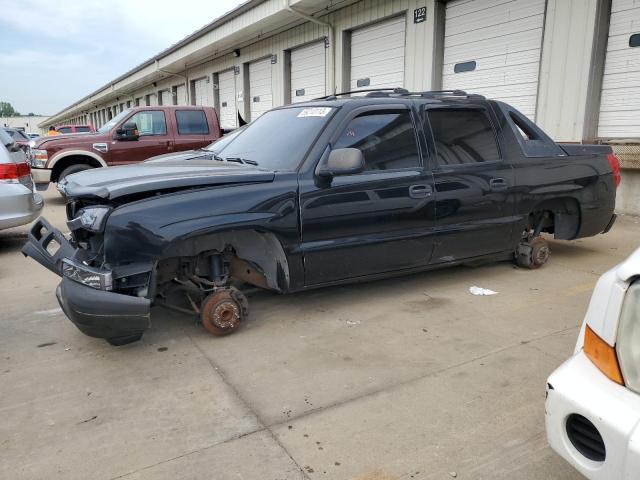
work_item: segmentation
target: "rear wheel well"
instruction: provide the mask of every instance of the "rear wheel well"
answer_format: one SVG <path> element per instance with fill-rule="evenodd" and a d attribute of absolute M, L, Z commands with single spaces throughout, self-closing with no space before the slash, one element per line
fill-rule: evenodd
<path fill-rule="evenodd" d="M 536 233 L 544 232 L 553 234 L 555 239 L 570 240 L 574 238 L 578 235 L 580 224 L 580 203 L 574 198 L 567 197 L 562 198 L 547 200 L 536 205 L 532 210 L 528 217 L 526 226 L 527 232 L 533 231 Z"/>
<path fill-rule="evenodd" d="M 60 159 L 54 164 L 51 175 L 51 182 L 57 182 L 62 171 L 71 165 L 78 164 L 83 164 L 88 165 L 94 168 L 98 168 L 102 166 L 97 160 L 91 157 L 82 155 L 69 155 L 71 156 L 64 157 Z"/>

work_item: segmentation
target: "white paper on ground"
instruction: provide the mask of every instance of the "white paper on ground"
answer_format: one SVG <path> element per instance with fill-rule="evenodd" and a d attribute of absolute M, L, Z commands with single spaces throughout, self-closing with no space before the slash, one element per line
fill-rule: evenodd
<path fill-rule="evenodd" d="M 498 292 L 492 290 L 479 287 L 474 285 L 474 286 L 469 287 L 469 292 L 474 295 L 482 296 L 486 296 L 493 295 L 497 294 Z"/>

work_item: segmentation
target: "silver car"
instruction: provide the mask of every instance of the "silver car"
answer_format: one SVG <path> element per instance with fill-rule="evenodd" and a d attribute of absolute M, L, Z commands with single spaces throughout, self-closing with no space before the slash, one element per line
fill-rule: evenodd
<path fill-rule="evenodd" d="M 7 133 L 0 129 L 0 229 L 5 229 L 29 223 L 39 215 L 44 203 L 42 196 L 35 192 L 29 164 L 25 154 Z"/>

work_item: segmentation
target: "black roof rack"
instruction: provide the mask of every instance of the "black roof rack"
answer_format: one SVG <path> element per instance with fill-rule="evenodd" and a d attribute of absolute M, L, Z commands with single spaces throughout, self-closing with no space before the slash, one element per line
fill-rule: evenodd
<path fill-rule="evenodd" d="M 337 93 L 313 99 L 314 100 L 334 100 L 341 96 L 347 96 L 354 94 L 364 93 L 366 97 L 380 97 L 401 96 L 418 96 L 424 98 L 453 97 L 463 97 L 471 99 L 478 99 L 485 100 L 484 96 L 477 94 L 470 94 L 462 90 L 437 90 L 418 92 L 411 92 L 404 88 L 397 87 L 395 88 L 380 88 L 366 89 Z"/>
<path fill-rule="evenodd" d="M 394 88 L 381 88 L 363 89 L 359 90 L 336 93 L 322 97 L 316 98 L 312 100 L 331 100 L 335 99 L 340 96 L 347 96 L 356 93 L 367 93 L 367 96 L 385 96 L 382 94 L 387 93 L 386 97 L 390 93 L 400 95 L 405 95 L 410 93 L 407 89 L 398 87 Z"/>

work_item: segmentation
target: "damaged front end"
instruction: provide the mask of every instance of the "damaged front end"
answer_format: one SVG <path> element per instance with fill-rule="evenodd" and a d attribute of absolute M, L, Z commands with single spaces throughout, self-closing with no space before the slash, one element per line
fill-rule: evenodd
<path fill-rule="evenodd" d="M 103 338 L 113 345 L 122 345 L 140 339 L 144 331 L 150 327 L 150 312 L 151 302 L 148 297 L 152 269 L 152 263 L 126 265 L 112 268 L 104 262 L 103 241 L 104 224 L 113 207 L 101 205 L 82 205 L 78 202 L 70 202 L 67 206 L 68 226 L 71 232 L 71 239 L 67 238 L 44 218 L 38 219 L 29 232 L 28 239 L 22 250 L 23 255 L 30 257 L 62 278 L 56 292 L 57 299 L 63 311 L 79 330 L 92 337 Z"/>

